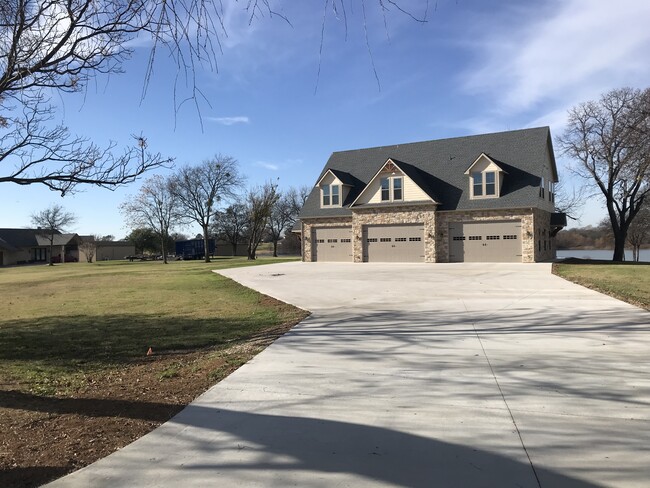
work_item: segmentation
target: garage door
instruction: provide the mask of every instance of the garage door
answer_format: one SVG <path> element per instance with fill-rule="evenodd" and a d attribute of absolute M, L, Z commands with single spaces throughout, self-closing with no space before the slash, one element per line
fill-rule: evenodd
<path fill-rule="evenodd" d="M 450 261 L 455 262 L 522 262 L 521 221 L 508 221 L 506 222 L 457 222 L 449 225 L 450 247 Z"/>
<path fill-rule="evenodd" d="M 349 262 L 352 261 L 352 243 L 351 236 L 352 232 L 351 227 L 323 227 L 319 228 L 314 228 L 312 237 L 313 247 L 313 261 L 345 261 Z"/>
<path fill-rule="evenodd" d="M 423 224 L 416 224 L 414 225 L 379 225 L 365 226 L 363 230 L 364 256 L 364 261 L 369 262 L 424 262 L 424 231 Z"/>

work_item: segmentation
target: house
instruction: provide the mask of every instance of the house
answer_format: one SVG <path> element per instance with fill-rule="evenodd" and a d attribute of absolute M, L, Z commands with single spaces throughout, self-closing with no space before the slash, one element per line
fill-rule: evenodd
<path fill-rule="evenodd" d="M 0 228 L 0 266 L 44 262 L 49 263 L 50 244 L 49 231 L 38 229 L 24 229 Z M 57 231 L 54 234 L 53 247 L 53 262 L 79 261 L 78 246 L 80 239 L 77 234 L 63 234 Z"/>
<path fill-rule="evenodd" d="M 122 260 L 128 256 L 132 256 L 136 254 L 135 246 L 132 242 L 123 240 L 118 241 L 108 240 L 97 240 L 91 235 L 79 236 L 84 245 L 79 246 L 79 259 L 83 262 L 88 262 L 89 254 L 92 256 L 92 261 Z"/>
<path fill-rule="evenodd" d="M 549 127 L 537 128 L 338 152 L 331 154 L 300 214 L 303 261 L 395 262 L 534 262 L 550 260 L 555 257 L 555 235 L 566 223 L 565 215 L 554 212 L 554 185 L 559 181 Z"/>

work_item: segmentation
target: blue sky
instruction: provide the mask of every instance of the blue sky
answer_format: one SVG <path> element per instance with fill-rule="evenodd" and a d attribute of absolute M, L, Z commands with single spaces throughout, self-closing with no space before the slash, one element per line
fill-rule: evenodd
<path fill-rule="evenodd" d="M 197 83 L 210 104 L 199 101 L 201 117 L 192 103 L 184 104 L 175 116 L 173 97 L 174 65 L 164 56 L 159 55 L 146 100 L 140 102 L 148 50 L 145 42 L 135 42 L 135 56 L 123 66 L 127 73 L 98 79 L 82 93 L 57 98 L 60 119 L 75 132 L 101 143 L 128 144 L 131 134 L 145 134 L 152 150 L 176 158 L 176 165 L 199 162 L 217 153 L 236 157 L 250 185 L 278 178 L 281 187 L 312 185 L 332 151 L 549 125 L 554 136 L 561 134 L 568 108 L 620 86 L 648 87 L 650 79 L 650 29 L 650 2 L 619 0 L 615 5 L 605 0 L 549 0 L 534 2 L 501 1 L 431 0 L 427 23 L 417 23 L 396 11 L 387 13 L 387 29 L 375 0 L 365 0 L 369 41 L 381 88 L 377 84 L 365 40 L 360 3 L 353 0 L 354 10 L 348 9 L 347 37 L 342 18 L 337 18 L 330 8 L 325 16 L 325 35 L 317 87 L 323 2 L 273 2 L 292 22 L 266 16 L 249 25 L 243 2 L 224 1 L 227 36 L 222 38 L 223 53 L 218 55 L 218 71 L 198 70 Z M 70 230 L 82 234 L 111 234 L 121 238 L 129 232 L 117 207 L 131 194 L 137 193 L 139 182 L 113 192 L 91 187 L 64 198 L 40 186 L 1 185 L 0 200 L 4 209 L 0 227 L 29 227 L 31 214 L 57 202 L 78 216 L 78 223 Z M 595 224 L 605 215 L 598 198 L 591 198 L 578 225 Z M 422 12 L 425 1 L 409 0 L 400 3 L 416 14 Z M 562 176 L 570 177 L 564 169 L 570 163 L 556 151 Z M 194 234 L 198 229 L 186 228 L 185 233 Z"/>

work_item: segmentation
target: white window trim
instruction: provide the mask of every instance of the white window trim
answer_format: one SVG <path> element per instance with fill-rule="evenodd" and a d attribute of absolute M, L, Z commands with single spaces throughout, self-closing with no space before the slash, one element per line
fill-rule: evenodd
<path fill-rule="evenodd" d="M 485 170 L 483 171 L 469 172 L 470 199 L 492 199 L 500 197 L 500 179 L 499 171 L 493 170 Z M 494 184 L 495 186 L 495 193 L 491 195 L 486 195 L 486 188 L 487 184 L 486 179 L 486 173 L 493 173 L 495 178 Z M 482 195 L 474 195 L 474 180 L 473 175 L 477 173 L 481 175 L 481 181 Z"/>
<path fill-rule="evenodd" d="M 380 177 L 380 183 L 379 187 L 380 197 L 380 203 L 400 202 L 404 201 L 404 177 L 405 176 L 401 175 L 389 176 Z M 389 199 L 385 201 L 382 197 L 383 190 L 382 185 L 382 180 L 387 179 L 389 183 Z M 394 189 L 395 191 L 394 180 L 401 180 L 401 198 L 397 199 L 394 198 Z"/>
<path fill-rule="evenodd" d="M 320 204 L 321 208 L 337 208 L 342 207 L 342 198 L 343 194 L 342 189 L 342 185 L 336 184 L 330 184 L 326 185 L 321 185 L 320 192 Z M 332 187 L 338 187 L 338 191 L 339 203 L 337 204 L 333 204 L 333 197 Z M 325 205 L 323 200 L 324 196 L 324 190 L 325 186 L 329 188 L 329 197 L 330 205 Z"/>

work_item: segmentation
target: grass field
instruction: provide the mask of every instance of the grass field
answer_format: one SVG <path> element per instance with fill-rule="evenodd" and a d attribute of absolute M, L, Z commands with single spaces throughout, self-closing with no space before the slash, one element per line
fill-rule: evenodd
<path fill-rule="evenodd" d="M 579 284 L 641 307 L 650 310 L 650 265 L 646 264 L 620 263 L 612 263 L 600 261 L 586 261 L 580 264 L 580 259 L 570 263 L 556 263 L 553 267 L 554 273 L 566 279 Z"/>
<path fill-rule="evenodd" d="M 0 315 L 0 360 L 4 366 L 2 375 L 10 374 L 28 389 L 56 394 L 55 384 L 65 385 L 70 376 L 91 369 L 103 368 L 143 359 L 149 347 L 157 354 L 173 351 L 191 350 L 228 344 L 249 337 L 264 328 L 291 320 L 293 312 L 290 308 L 279 310 L 261 303 L 259 294 L 210 271 L 218 268 L 249 265 L 246 260 L 229 258 L 214 261 L 209 264 L 198 262 L 173 262 L 167 265 L 156 262 L 133 263 L 121 262 L 105 262 L 94 264 L 73 264 L 51 267 L 44 266 L 11 268 L 0 271 L 0 295 L 4 312 Z M 266 259 L 255 264 L 279 261 Z"/>
<path fill-rule="evenodd" d="M 308 314 L 304 311 L 262 295 L 211 271 L 222 268 L 283 262 L 288 260 L 265 258 L 250 263 L 244 258 L 222 258 L 208 264 L 201 262 L 127 262 L 73 263 L 54 266 L 28 266 L 0 269 L 0 430 L 3 434 L 0 444 L 0 486 L 36 486 L 90 463 L 137 438 L 168 419 L 199 394 L 248 360 Z M 147 357 L 149 347 L 155 354 Z"/>

